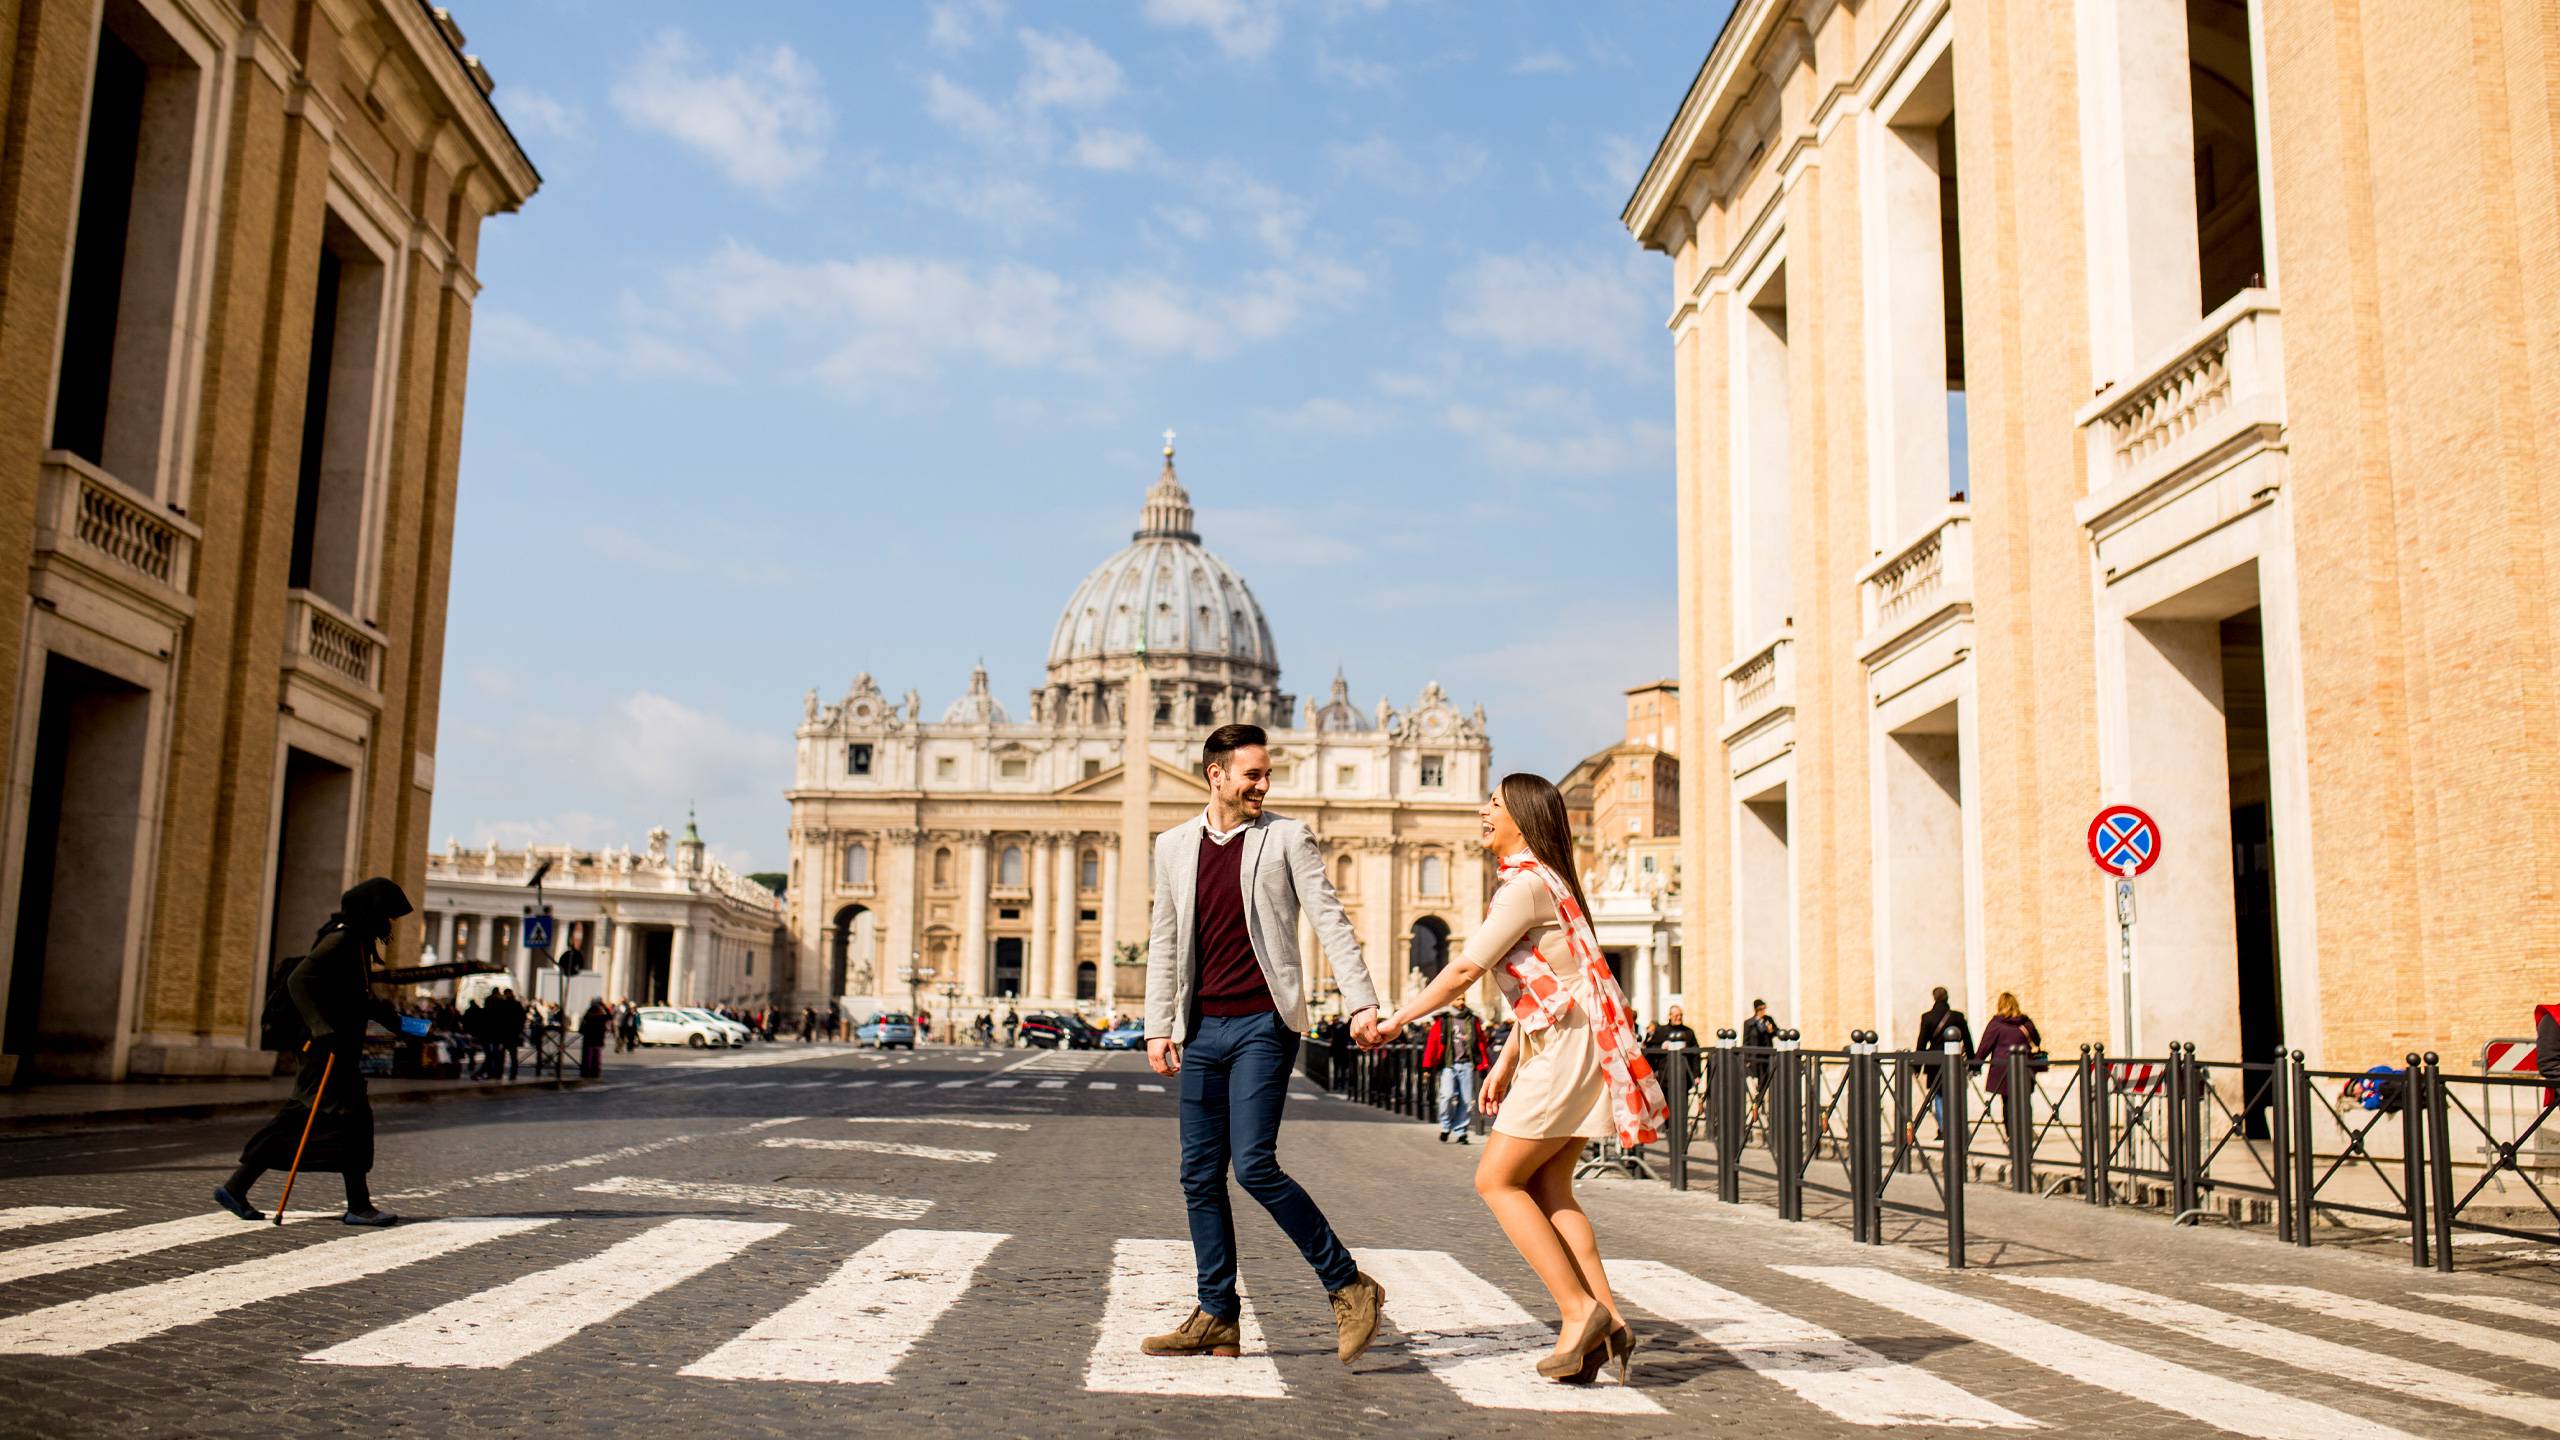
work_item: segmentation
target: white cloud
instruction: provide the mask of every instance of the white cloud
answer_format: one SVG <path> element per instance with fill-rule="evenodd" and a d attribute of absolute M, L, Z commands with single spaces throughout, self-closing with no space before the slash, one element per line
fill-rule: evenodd
<path fill-rule="evenodd" d="M 1191 207 L 1175 205 L 1157 205 L 1151 213 L 1156 221 L 1186 240 L 1196 242 L 1204 239 L 1211 233 L 1212 223 L 1207 215 Z"/>
<path fill-rule="evenodd" d="M 1655 476 L 1667 484 L 1673 453 L 1671 428 L 1657 421 L 1603 416 L 1587 395 L 1551 386 L 1530 386 L 1508 393 L 1497 406 L 1453 401 L 1438 416 L 1443 426 L 1471 442 L 1489 468 L 1535 477 L 1582 479 L 1633 474 Z"/>
<path fill-rule="evenodd" d="M 712 161 L 732 182 L 772 193 L 814 171 L 822 160 L 831 118 L 815 68 L 786 45 L 745 53 L 727 70 L 716 70 L 681 31 L 664 31 L 614 85 L 612 97 L 616 110 L 635 128 L 667 136 Z"/>
<path fill-rule="evenodd" d="M 1623 260 L 1583 260 L 1541 252 L 1483 257 L 1461 270 L 1449 288 L 1443 320 L 1453 335 L 1488 341 L 1509 354 L 1556 353 L 1638 374 L 1659 366 L 1667 352 L 1660 347 L 1660 297 L 1646 267 Z"/>
<path fill-rule="evenodd" d="M 1153 156 L 1154 147 L 1146 135 L 1136 131 L 1105 128 L 1081 130 L 1074 145 L 1073 154 L 1077 163 L 1085 168 L 1103 171 L 1122 171 L 1133 169 Z"/>
<path fill-rule="evenodd" d="M 512 311 L 484 307 L 473 317 L 474 358 L 498 364 L 514 364 L 551 370 L 578 379 L 679 379 L 722 381 L 729 377 L 713 360 L 673 337 L 652 332 L 626 320 L 621 334 L 609 341 L 563 334 Z"/>
<path fill-rule="evenodd" d="M 1314 67 L 1316 77 L 1357 89 L 1381 89 L 1394 83 L 1398 73 L 1393 65 L 1361 57 L 1338 55 L 1326 49 L 1318 54 Z"/>
<path fill-rule="evenodd" d="M 1013 177 L 981 177 L 959 174 L 944 168 L 882 169 L 872 171 L 872 182 L 893 188 L 922 203 L 996 229 L 1012 240 L 1067 225 L 1072 210 L 1063 200 L 1033 182 Z"/>
<path fill-rule="evenodd" d="M 1332 437 L 1363 438 L 1384 432 L 1395 419 L 1390 409 L 1373 403 L 1330 396 L 1312 396 L 1286 409 L 1260 409 L 1255 412 L 1257 420 L 1273 429 L 1292 433 Z"/>
<path fill-rule="evenodd" d="M 1106 103 L 1120 94 L 1123 71 L 1110 55 L 1084 37 L 1063 31 L 1051 33 L 1024 28 L 1017 33 L 1026 53 L 1026 67 L 1017 92 L 1021 103 L 1030 108 L 1089 108 Z"/>
<path fill-rule="evenodd" d="M 702 527 L 685 520 L 689 532 L 673 542 L 643 534 L 616 523 L 591 525 L 578 537 L 588 550 L 627 573 L 644 573 L 663 578 L 676 577 L 709 579 L 740 589 L 785 589 L 801 582 L 800 575 L 768 558 L 782 550 L 785 537 L 769 534 L 736 537 L 737 544 L 706 545 Z"/>
<path fill-rule="evenodd" d="M 948 50 L 963 50 L 975 44 L 982 32 L 1000 22 L 1004 14 L 1004 7 L 1000 0 L 935 0 L 929 7 L 928 42 L 937 48 Z"/>
<path fill-rule="evenodd" d="M 588 138 L 587 117 L 583 109 L 533 88 L 511 85 L 504 90 L 501 111 L 510 126 L 530 136 L 543 137 L 571 144 L 582 143 Z"/>
<path fill-rule="evenodd" d="M 1385 189 L 1408 193 L 1453 189 L 1478 179 L 1490 165 L 1490 153 L 1480 144 L 1445 136 L 1435 142 L 1427 163 L 1412 156 L 1400 142 L 1382 132 L 1375 132 L 1359 141 L 1330 143 L 1325 152 L 1329 164 L 1338 172 Z"/>
<path fill-rule="evenodd" d="M 926 76 L 927 112 L 935 121 L 981 143 L 1000 143 L 1013 138 L 1017 132 L 1015 122 L 1004 109 L 938 72 Z"/>
<path fill-rule="evenodd" d="M 1516 75 L 1564 74 L 1576 69 L 1575 61 L 1560 52 L 1549 49 L 1524 55 L 1509 67 L 1509 73 Z"/>
<path fill-rule="evenodd" d="M 1605 188 L 1601 193 L 1616 201 L 1621 201 L 1634 190 L 1654 152 L 1639 140 L 1623 135 L 1606 135 L 1601 138 L 1597 175 Z"/>
<path fill-rule="evenodd" d="M 1268 53 L 1279 37 L 1280 19 L 1277 7 L 1268 0 L 1146 0 L 1146 18 L 1160 25 L 1203 30 L 1207 34 L 1229 58 L 1254 59 Z"/>

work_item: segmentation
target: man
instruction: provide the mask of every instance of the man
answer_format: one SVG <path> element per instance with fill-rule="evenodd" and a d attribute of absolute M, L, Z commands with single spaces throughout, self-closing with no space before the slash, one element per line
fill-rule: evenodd
<path fill-rule="evenodd" d="M 1017 1010 L 1009 1005 L 1003 1021 L 1004 1045 L 1007 1049 L 1016 1048 L 1018 1031 L 1020 1026 L 1020 1017 Z"/>
<path fill-rule="evenodd" d="M 1774 1046 L 1781 1028 L 1773 1016 L 1769 1015 L 1766 1000 L 1754 999 L 1751 1017 L 1743 1023 L 1740 1042 L 1747 1049 L 1767 1050 Z M 1752 1106 L 1757 1109 L 1765 1096 L 1774 1065 L 1769 1054 L 1747 1055 L 1747 1064 L 1755 1082 Z"/>
<path fill-rule="evenodd" d="M 1684 1024 L 1684 1013 L 1682 1007 L 1675 1005 L 1668 1008 L 1666 1020 L 1645 1034 L 1641 1043 L 1648 1049 L 1698 1048 L 1699 1042 L 1694 1030 Z"/>
<path fill-rule="evenodd" d="M 1470 1144 L 1474 1102 L 1481 1076 L 1490 1065 L 1487 1029 L 1462 998 L 1432 1022 L 1426 1031 L 1423 1060 L 1425 1070 L 1439 1068 L 1438 1097 L 1441 1116 L 1438 1139 L 1442 1143 Z"/>
<path fill-rule="evenodd" d="M 1276 1161 L 1276 1141 L 1300 1035 L 1306 1027 L 1308 981 L 1296 934 L 1303 905 L 1364 1040 L 1373 1038 L 1377 999 L 1352 927 L 1325 874 L 1324 860 L 1307 826 L 1263 811 L 1272 771 L 1266 735 L 1253 725 L 1225 725 L 1209 734 L 1202 756 L 1211 795 L 1203 814 L 1164 833 L 1155 843 L 1145 1029 L 1149 1066 L 1180 1081 L 1181 1177 L 1195 1257 L 1197 1306 L 1180 1328 L 1142 1341 L 1147 1355 L 1238 1355 L 1240 1343 L 1235 1234 L 1226 1178 L 1227 1168 L 1296 1245 L 1330 1295 L 1341 1362 L 1354 1362 L 1375 1337 L 1386 1292 L 1358 1267 L 1315 1203 Z"/>

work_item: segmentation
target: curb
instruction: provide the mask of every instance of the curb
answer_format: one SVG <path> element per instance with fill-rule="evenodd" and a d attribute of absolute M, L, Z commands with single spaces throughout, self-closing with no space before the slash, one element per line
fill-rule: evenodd
<path fill-rule="evenodd" d="M 176 1095 L 167 1103 L 127 1104 L 113 1108 L 0 1118 L 0 1127 L 22 1134 L 41 1131 L 62 1132 L 151 1121 L 215 1119 L 271 1113 L 289 1097 L 288 1091 L 256 1100 L 189 1100 Z M 554 1089 L 545 1081 L 455 1083 L 450 1088 L 432 1089 L 417 1088 L 374 1093 L 369 1097 L 375 1108 L 517 1094 L 549 1094 L 570 1092 L 600 1082 L 568 1077 Z"/>

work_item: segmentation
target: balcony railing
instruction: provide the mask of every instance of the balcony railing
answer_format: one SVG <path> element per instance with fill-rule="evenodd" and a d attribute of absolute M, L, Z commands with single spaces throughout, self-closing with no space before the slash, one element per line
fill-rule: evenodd
<path fill-rule="evenodd" d="M 2245 289 L 2200 322 L 2190 335 L 2149 369 L 2103 391 L 2078 417 L 2089 444 L 2089 482 L 2094 493 L 2131 483 L 2137 490 L 2212 458 L 2261 427 L 2280 429 L 2285 419 L 2280 310 L 2269 290 Z"/>
<path fill-rule="evenodd" d="M 1956 606 L 1970 607 L 1972 595 L 1969 506 L 1954 503 L 1898 550 L 1882 555 L 1859 574 L 1865 655 L 1871 656 L 1928 619 Z"/>
<path fill-rule="evenodd" d="M 1784 630 L 1723 673 L 1725 723 L 1722 733 L 1727 741 L 1781 710 L 1792 710 L 1795 689 L 1791 631 Z"/>
<path fill-rule="evenodd" d="M 78 558 L 104 577 L 145 589 L 153 598 L 185 606 L 190 590 L 193 553 L 200 534 L 197 527 L 78 456 L 66 451 L 47 452 L 40 469 L 36 540 L 37 550 Z"/>
<path fill-rule="evenodd" d="M 327 600 L 304 588 L 287 591 L 287 655 L 289 664 L 307 663 L 327 676 L 370 695 L 379 695 L 383 645 L 371 632 Z"/>

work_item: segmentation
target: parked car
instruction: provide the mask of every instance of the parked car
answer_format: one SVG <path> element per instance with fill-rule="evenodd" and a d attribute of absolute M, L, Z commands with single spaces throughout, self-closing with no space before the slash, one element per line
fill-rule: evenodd
<path fill-rule="evenodd" d="M 913 1050 L 916 1044 L 916 1029 L 912 1016 L 898 1012 L 879 1012 L 856 1028 L 855 1037 L 858 1044 L 883 1049 L 895 1046 Z"/>
<path fill-rule="evenodd" d="M 1102 1033 L 1079 1016 L 1058 1012 L 1036 1012 L 1023 1018 L 1021 1030 L 1023 1044 L 1039 1048 L 1094 1049 L 1101 1047 Z"/>
<path fill-rule="evenodd" d="M 1142 1050 L 1145 1045 L 1145 1028 L 1143 1022 L 1136 1020 L 1125 1020 L 1100 1036 L 1099 1048 L 1109 1050 Z"/>
<path fill-rule="evenodd" d="M 744 1047 L 753 1037 L 753 1032 L 742 1024 L 700 1007 L 685 1007 L 685 1012 L 714 1026 L 726 1039 L 726 1043 L 734 1047 Z"/>
<path fill-rule="evenodd" d="M 640 1043 L 644 1045 L 683 1045 L 697 1049 L 727 1046 L 730 1042 L 726 1033 L 713 1021 L 684 1009 L 672 1007 L 643 1007 L 638 1011 Z"/>

